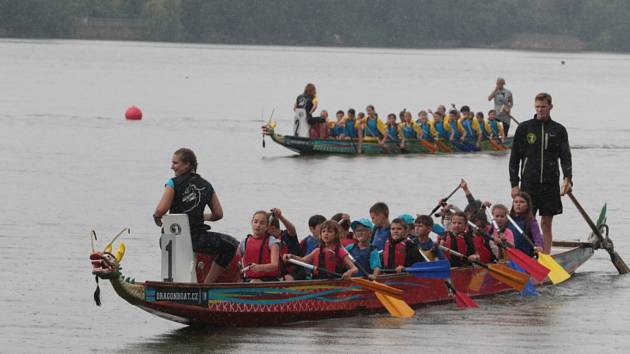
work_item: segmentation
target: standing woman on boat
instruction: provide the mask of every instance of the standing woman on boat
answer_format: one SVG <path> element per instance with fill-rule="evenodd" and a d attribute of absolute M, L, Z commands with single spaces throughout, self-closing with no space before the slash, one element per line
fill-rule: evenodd
<path fill-rule="evenodd" d="M 505 87 L 506 82 L 504 78 L 499 77 L 496 81 L 496 85 L 494 89 L 488 97 L 488 101 L 494 100 L 495 110 L 496 114 L 496 118 L 502 123 L 505 136 L 507 136 L 510 127 L 511 113 L 510 113 L 513 106 L 513 97 L 512 92 Z"/>
<path fill-rule="evenodd" d="M 204 281 L 206 283 L 211 283 L 216 281 L 230 263 L 234 256 L 239 242 L 231 236 L 224 234 L 209 231 L 210 227 L 203 221 L 216 221 L 222 219 L 223 213 L 217 194 L 209 182 L 196 173 L 197 167 L 197 160 L 193 150 L 186 148 L 180 148 L 173 154 L 171 169 L 175 172 L 175 177 L 170 179 L 166 182 L 164 192 L 155 210 L 153 217 L 156 225 L 162 226 L 161 217 L 168 212 L 172 214 L 188 214 L 193 251 L 212 255 L 216 255 L 209 272 Z M 210 213 L 204 213 L 206 205 L 210 207 Z"/>
<path fill-rule="evenodd" d="M 303 93 L 298 96 L 294 105 L 295 118 L 294 119 L 294 136 L 309 137 L 309 126 L 314 124 L 313 114 L 317 107 L 316 88 L 314 84 L 308 83 L 305 87 Z"/>
<path fill-rule="evenodd" d="M 521 123 L 517 128 L 514 137 L 509 163 L 509 172 L 512 189 L 511 194 L 514 199 L 522 191 L 527 192 L 532 198 L 531 210 L 533 215 L 538 211 L 541 216 L 541 227 L 543 235 L 543 252 L 549 254 L 552 243 L 552 223 L 554 215 L 563 213 L 561 196 L 570 191 L 572 184 L 572 160 L 567 131 L 563 125 L 551 119 L 549 111 L 553 108 L 551 95 L 545 93 L 539 93 L 535 98 L 535 113 L 534 118 Z M 558 161 L 559 159 L 564 177 L 561 188 L 559 184 L 560 173 Z"/>

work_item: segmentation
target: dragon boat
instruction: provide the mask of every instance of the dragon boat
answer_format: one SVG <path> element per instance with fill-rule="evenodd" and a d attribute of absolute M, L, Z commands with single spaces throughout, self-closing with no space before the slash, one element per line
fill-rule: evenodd
<path fill-rule="evenodd" d="M 487 152 L 504 154 L 510 151 L 513 141 L 513 137 L 508 137 L 502 142 L 497 139 L 485 139 L 481 141 L 479 147 L 467 142 L 451 142 L 444 140 L 407 140 L 404 145 L 395 142 L 389 141 L 381 145 L 374 138 L 354 139 L 343 140 L 333 139 L 308 138 L 296 136 L 277 134 L 273 126 L 267 125 L 263 128 L 263 134 L 270 136 L 274 142 L 301 155 L 386 155 L 409 154 L 435 154 L 472 153 Z"/>
<path fill-rule="evenodd" d="M 173 281 L 172 252 L 166 255 L 168 261 L 163 263 L 162 280 L 138 282 L 122 275 L 120 265 L 124 251 L 124 244 L 120 244 L 116 253 L 111 254 L 113 239 L 102 252 L 93 251 L 90 257 L 93 273 L 97 278 L 109 280 L 117 294 L 129 303 L 159 317 L 189 325 L 230 326 L 246 326 L 275 325 L 299 321 L 315 320 L 383 312 L 386 310 L 375 292 L 359 285 L 351 279 L 309 280 L 286 282 L 242 283 L 205 283 Z M 586 241 L 559 241 L 553 243 L 553 259 L 569 273 L 573 273 L 593 255 L 596 249 L 602 248 L 618 257 L 608 236 L 608 227 L 606 223 L 606 206 L 603 207 L 596 225 L 590 224 L 593 231 Z M 380 283 L 403 290 L 402 299 L 412 307 L 416 307 L 455 301 L 453 295 L 445 285 L 443 279 L 420 278 L 407 273 L 378 276 Z M 474 267 L 451 268 L 450 276 L 454 288 L 474 298 L 516 291 L 490 275 L 487 269 Z M 190 238 L 183 230 L 187 227 L 187 219 L 171 222 L 165 214 L 166 230 Z M 203 267 L 196 259 L 190 267 L 184 267 L 183 273 L 193 274 Z M 531 280 L 535 286 L 549 285 L 549 278 L 542 281 Z M 172 237 L 163 249 L 175 252 Z M 97 286 L 94 299 L 100 304 L 97 296 L 100 291 Z M 179 253 L 187 247 L 179 245 Z"/>

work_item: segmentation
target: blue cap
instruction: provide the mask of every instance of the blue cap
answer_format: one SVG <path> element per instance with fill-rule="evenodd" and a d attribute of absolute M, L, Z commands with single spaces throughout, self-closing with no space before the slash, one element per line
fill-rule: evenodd
<path fill-rule="evenodd" d="M 414 225 L 415 219 L 412 215 L 408 214 L 403 214 L 398 217 L 398 218 L 402 220 L 408 225 Z"/>
<path fill-rule="evenodd" d="M 361 225 L 371 230 L 374 226 L 370 219 L 366 218 L 361 218 L 357 220 L 356 220 L 351 223 L 351 228 L 356 231 L 356 227 L 359 225 Z"/>

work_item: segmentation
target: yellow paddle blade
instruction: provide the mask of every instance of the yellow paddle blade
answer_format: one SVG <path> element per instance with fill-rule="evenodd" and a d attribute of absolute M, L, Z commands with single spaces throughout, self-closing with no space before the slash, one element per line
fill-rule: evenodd
<path fill-rule="evenodd" d="M 559 264 L 551 256 L 538 252 L 538 262 L 550 270 L 548 277 L 554 285 L 562 282 L 570 278 L 570 274 Z"/>
<path fill-rule="evenodd" d="M 118 263 L 120 263 L 125 253 L 126 248 L 124 243 L 121 242 L 119 245 L 115 254 L 115 258 Z"/>
<path fill-rule="evenodd" d="M 471 278 L 471 280 L 468 287 L 469 289 L 475 292 L 479 292 L 481 288 L 481 287 L 485 281 L 487 273 L 485 270 L 477 270 Z"/>
<path fill-rule="evenodd" d="M 397 299 L 379 292 L 375 292 L 376 297 L 387 310 L 393 317 L 404 318 L 409 318 L 415 316 L 415 311 L 403 300 Z"/>
<path fill-rule="evenodd" d="M 275 129 L 277 126 L 277 122 L 274 120 L 270 120 L 269 125 L 270 128 Z"/>
<path fill-rule="evenodd" d="M 111 253 L 112 251 L 112 244 L 110 243 L 108 244 L 107 245 L 104 250 L 103 253 Z"/>
<path fill-rule="evenodd" d="M 403 294 L 403 290 L 380 283 L 375 281 L 371 281 L 367 279 L 361 278 L 355 277 L 357 278 L 350 278 L 351 281 L 365 288 L 376 292 L 377 291 L 382 293 L 391 297 L 396 297 L 394 298 L 402 299 Z"/>
<path fill-rule="evenodd" d="M 488 264 L 491 276 L 501 282 L 511 287 L 519 292 L 523 290 L 529 279 L 529 277 L 526 273 L 519 272 L 505 265 L 501 264 Z"/>

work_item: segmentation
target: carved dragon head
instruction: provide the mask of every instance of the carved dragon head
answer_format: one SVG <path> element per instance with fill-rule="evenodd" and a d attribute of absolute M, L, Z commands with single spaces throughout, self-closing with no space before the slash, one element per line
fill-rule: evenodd
<path fill-rule="evenodd" d="M 124 228 L 106 245 L 103 251 L 96 251 L 94 247 L 94 242 L 96 239 L 96 234 L 93 230 L 90 235 L 92 246 L 92 252 L 89 257 L 92 267 L 92 274 L 103 279 L 110 279 L 120 277 L 120 262 L 121 262 L 125 252 L 125 244 L 121 242 L 118 247 L 115 253 L 112 253 L 113 245 L 117 238 L 126 231 L 129 232 L 129 228 Z"/>

